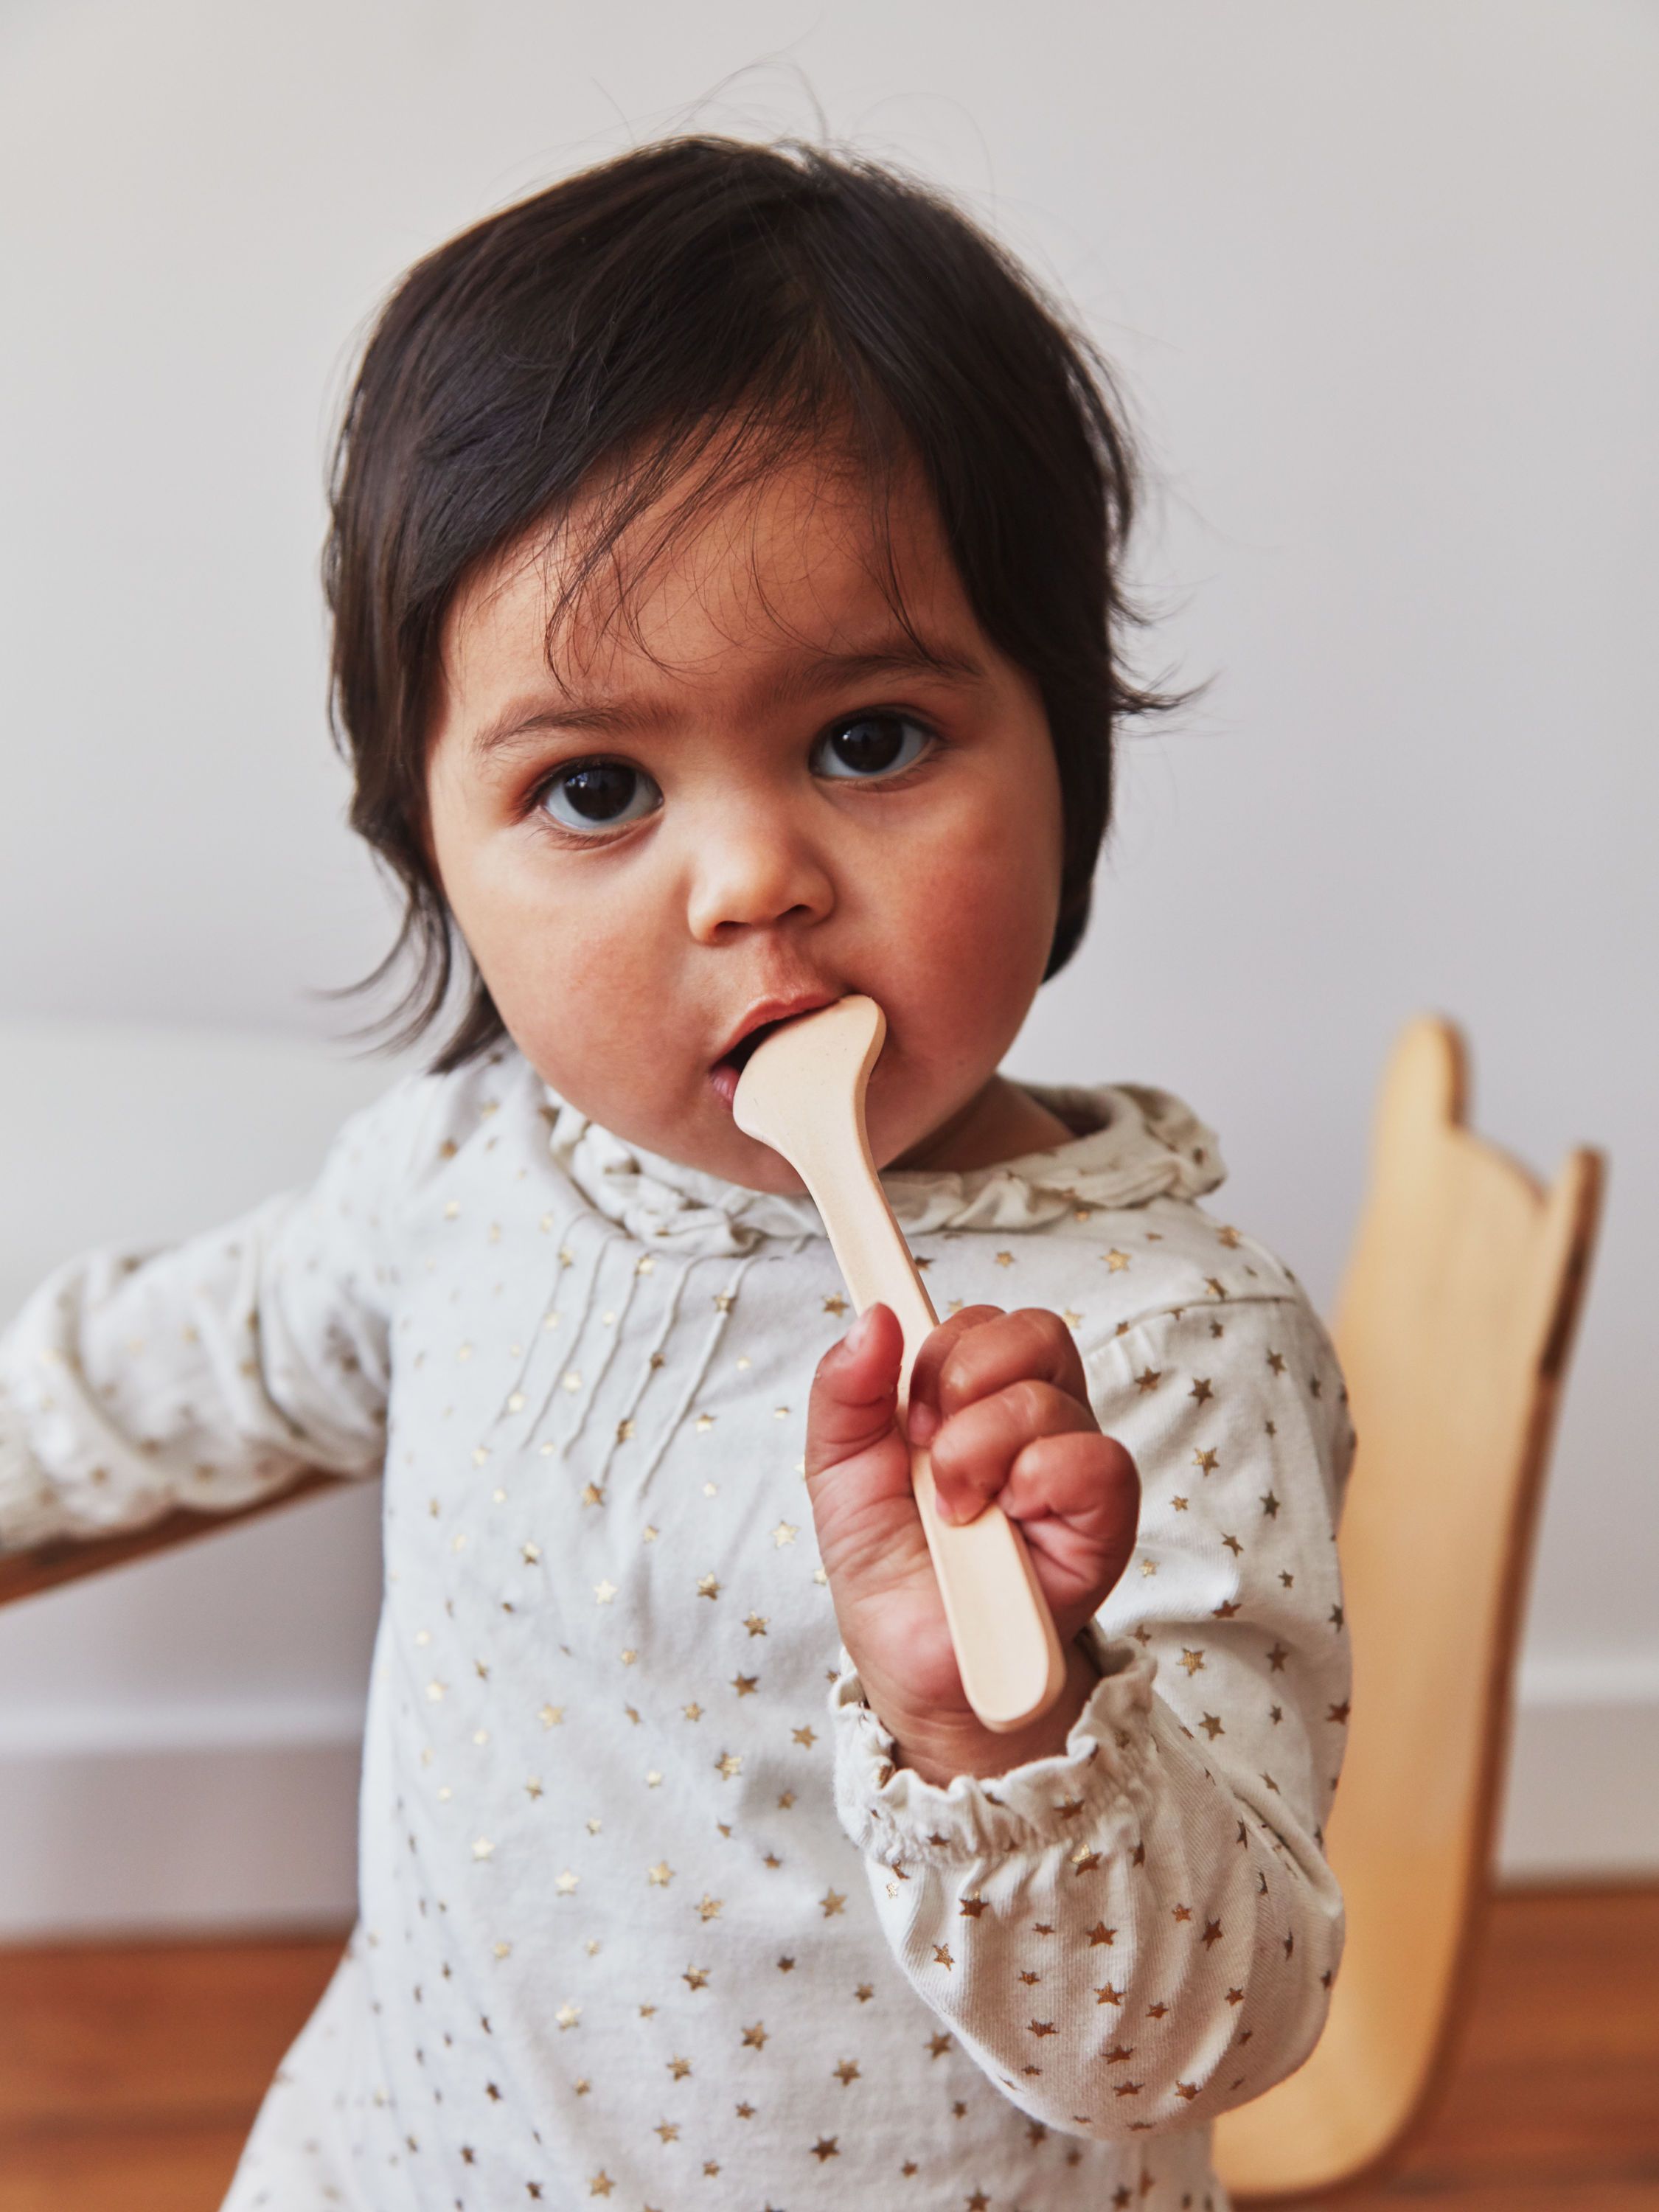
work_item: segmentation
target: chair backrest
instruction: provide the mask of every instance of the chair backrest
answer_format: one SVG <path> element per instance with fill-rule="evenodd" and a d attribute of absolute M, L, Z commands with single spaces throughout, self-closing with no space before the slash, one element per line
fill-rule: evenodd
<path fill-rule="evenodd" d="M 1522 1167 L 1466 1129 L 1465 1057 L 1457 1031 L 1430 1018 L 1409 1025 L 1396 1047 L 1382 1091 L 1368 1199 L 1334 1328 L 1360 1442 L 1339 1540 L 1355 1674 L 1349 1745 L 1327 1840 L 1347 1903 L 1347 1942 L 1325 2034 L 1298 2073 L 1218 2124 L 1217 2160 L 1224 2181 L 1242 2202 L 1303 2195 L 1374 2177 L 1425 2116 L 1462 2010 L 1481 1917 L 1509 1734 L 1510 1687 L 1531 1546 L 1554 1415 L 1593 1243 L 1602 1178 L 1599 1155 L 1575 1151 L 1547 1194 Z"/>

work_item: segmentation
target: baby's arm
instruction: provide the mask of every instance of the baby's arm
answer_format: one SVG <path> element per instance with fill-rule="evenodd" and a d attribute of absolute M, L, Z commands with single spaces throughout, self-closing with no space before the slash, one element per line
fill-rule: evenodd
<path fill-rule="evenodd" d="M 0 1551 L 20 1551 L 52 1539 L 94 1537 L 137 1528 L 180 1504 L 207 1511 L 230 1510 L 281 1489 L 309 1468 L 349 1476 L 375 1473 L 382 1458 L 387 1372 L 387 1285 L 380 1249 L 380 1198 L 409 1155 L 424 1085 L 404 1084 L 345 1125 L 308 1192 L 271 1200 L 229 1225 L 149 1255 L 99 1250 L 61 1267 L 35 1292 L 0 1340 Z"/>
<path fill-rule="evenodd" d="M 1086 1639 L 1103 1673 L 1061 1752 L 1001 1774 L 933 1784 L 907 1766 L 853 1672 L 837 1684 L 838 1794 L 844 1824 L 865 1852 L 878 1912 L 902 1971 L 944 2023 L 1018 2105 L 1057 2129 L 1107 2137 L 1195 2125 L 1262 2091 L 1302 2061 L 1322 2027 L 1341 1945 L 1341 1899 L 1322 1855 L 1322 1830 L 1340 1761 L 1349 1693 L 1334 1528 L 1350 1437 L 1335 1362 L 1319 1325 L 1294 1296 L 1235 1300 L 1146 1317 L 1088 1355 L 1089 1396 L 1103 1425 L 1133 1454 L 1144 1483 L 1135 1555 Z"/>

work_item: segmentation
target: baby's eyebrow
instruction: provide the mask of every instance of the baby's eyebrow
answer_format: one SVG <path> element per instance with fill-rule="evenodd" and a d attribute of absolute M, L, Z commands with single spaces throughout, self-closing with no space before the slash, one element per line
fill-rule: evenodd
<path fill-rule="evenodd" d="M 833 653 L 813 649 L 802 651 L 769 675 L 763 690 L 770 702 L 787 704 L 828 695 L 846 685 L 879 678 L 924 675 L 966 685 L 984 678 L 983 664 L 963 649 L 906 637 L 859 652 Z M 559 731 L 620 734 L 660 724 L 671 717 L 661 704 L 640 702 L 585 702 L 573 697 L 567 702 L 516 702 L 474 735 L 470 748 L 474 759 L 481 763 Z"/>

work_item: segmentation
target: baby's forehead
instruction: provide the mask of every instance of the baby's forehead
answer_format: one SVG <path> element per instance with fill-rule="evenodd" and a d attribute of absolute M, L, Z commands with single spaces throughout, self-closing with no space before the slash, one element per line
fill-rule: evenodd
<path fill-rule="evenodd" d="M 538 664 L 556 682 L 582 688 L 649 672 L 686 683 L 718 675 L 744 661 L 782 670 L 801 658 L 871 657 L 902 649 L 909 658 L 963 660 L 975 624 L 930 497 L 911 470 L 882 479 L 810 453 L 734 481 L 705 482 L 690 474 L 665 484 L 657 496 L 619 512 L 616 491 L 601 487 L 512 545 L 455 608 L 451 641 L 458 673 L 480 655 Z"/>

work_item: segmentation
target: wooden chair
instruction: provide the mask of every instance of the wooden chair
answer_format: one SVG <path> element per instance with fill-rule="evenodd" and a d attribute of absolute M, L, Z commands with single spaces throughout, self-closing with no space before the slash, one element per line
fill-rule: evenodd
<path fill-rule="evenodd" d="M 1340 1542 L 1357 1677 L 1348 1755 L 1328 1839 L 1349 1905 L 1346 1951 L 1325 2035 L 1299 2072 L 1218 2125 L 1217 2162 L 1231 2192 L 1243 2203 L 1297 2198 L 1370 2178 L 1399 2154 L 1444 2074 L 1480 1932 L 1508 1732 L 1510 1681 L 1528 1556 L 1553 1419 L 1594 1237 L 1602 1176 L 1598 1154 L 1576 1151 L 1547 1194 L 1522 1168 L 1467 1131 L 1464 1048 L 1449 1024 L 1426 1018 L 1409 1026 L 1396 1048 L 1382 1093 L 1370 1195 L 1350 1267 L 1336 1330 L 1361 1442 Z M 0 1604 L 289 1503 L 333 1478 L 312 1475 L 279 1496 L 227 1516 L 179 1510 L 149 1530 L 0 1561 Z"/>
<path fill-rule="evenodd" d="M 1545 1465 L 1598 1218 L 1603 1164 L 1594 1151 L 1574 1151 L 1547 1193 L 1517 1164 L 1468 1131 L 1465 1050 L 1450 1024 L 1421 1018 L 1400 1038 L 1381 1095 L 1370 1192 L 1334 1328 L 1360 1443 L 1339 1542 L 1356 1673 L 1349 1746 L 1327 1840 L 1347 1902 L 1347 1942 L 1327 2027 L 1313 2054 L 1293 2075 L 1218 2123 L 1215 2159 L 1223 2180 L 1241 2205 L 1302 2200 L 1376 2179 L 1401 2156 L 1444 2080 L 1482 1928 L 1510 1728 L 1511 1678 Z"/>

